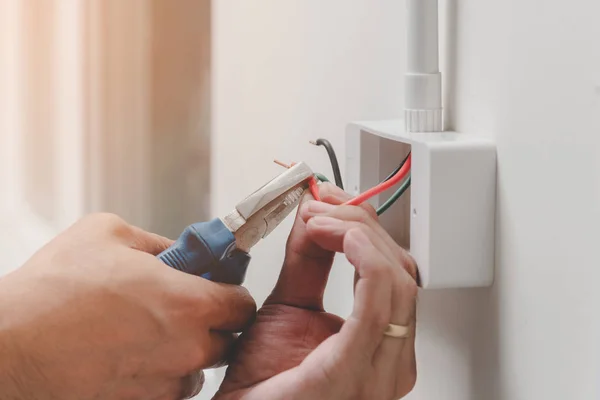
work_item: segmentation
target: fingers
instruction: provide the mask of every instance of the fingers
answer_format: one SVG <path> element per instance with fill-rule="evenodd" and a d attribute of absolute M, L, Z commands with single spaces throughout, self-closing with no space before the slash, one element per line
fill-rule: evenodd
<path fill-rule="evenodd" d="M 417 286 L 415 280 L 407 271 L 415 271 L 415 266 L 410 258 L 389 236 L 376 222 L 355 207 L 335 207 L 324 214 L 338 216 L 342 219 L 319 215 L 310 217 L 310 204 L 305 207 L 307 219 L 307 234 L 326 249 L 345 253 L 349 261 L 355 266 L 358 276 L 355 289 L 355 305 L 353 313 L 342 330 L 342 337 L 346 338 L 347 352 L 359 347 L 363 350 L 354 350 L 356 354 L 364 356 L 365 351 L 371 352 L 374 365 L 381 369 L 381 374 L 397 374 L 399 370 L 414 372 L 414 326 Z M 413 333 L 409 339 L 395 339 L 384 337 L 383 332 L 389 323 L 411 327 Z"/>
<path fill-rule="evenodd" d="M 321 194 L 322 202 L 329 204 L 336 205 L 340 205 L 352 198 L 349 194 L 345 192 L 341 189 L 334 185 L 330 184 L 322 184 L 323 188 Z M 378 220 L 377 211 L 368 203 L 364 203 L 359 206 L 355 208 L 364 210 L 374 220 Z M 311 199 L 306 200 L 310 201 Z"/>
<path fill-rule="evenodd" d="M 286 246 L 286 254 L 284 264 L 277 283 L 271 295 L 267 300 L 266 304 L 275 303 L 317 310 L 322 310 L 323 296 L 335 252 L 324 249 L 307 236 L 305 223 L 298 212 Z M 349 196 L 340 189 L 330 184 L 321 184 L 319 189 L 322 200 L 335 204 L 340 204 L 347 200 Z M 309 194 L 302 199 L 302 205 L 313 198 Z"/>
<path fill-rule="evenodd" d="M 215 283 L 207 281 L 202 278 L 192 277 L 198 280 L 204 280 L 203 285 L 204 292 L 203 297 L 204 303 L 211 309 L 206 313 L 202 313 L 207 318 L 207 322 L 211 329 L 220 331 L 235 332 L 242 332 L 253 320 L 256 313 L 256 303 L 246 288 L 239 286 Z"/>
<path fill-rule="evenodd" d="M 385 242 L 380 236 L 380 232 L 364 223 L 339 219 L 327 216 L 317 216 L 310 219 L 307 225 L 307 231 L 310 237 L 326 249 L 337 252 L 343 252 L 343 245 L 346 232 L 354 228 L 365 230 L 369 237 L 374 236 L 378 240 L 373 240 L 373 244 L 386 259 L 393 263 L 396 259 L 394 252 Z"/>
<path fill-rule="evenodd" d="M 383 333 L 391 317 L 392 287 L 392 270 L 389 266 L 389 262 L 373 244 L 367 235 L 361 229 L 355 228 L 343 233 L 342 244 L 343 250 L 350 263 L 354 266 L 359 277 L 355 289 L 355 300 L 352 314 L 342 328 L 341 333 L 345 350 L 362 358 L 365 354 L 373 354 L 383 338 Z"/>
<path fill-rule="evenodd" d="M 405 279 L 406 276 L 397 275 L 393 282 L 393 295 L 391 323 L 410 327 L 408 337 L 402 338 L 384 337 L 373 358 L 373 365 L 383 380 L 390 382 L 396 382 L 395 393 L 396 398 L 400 398 L 406 395 L 414 387 L 416 380 L 416 364 L 415 345 L 416 325 L 415 321 L 417 286 L 415 281 Z"/>
<path fill-rule="evenodd" d="M 411 276 L 416 280 L 417 270 L 416 264 L 410 255 L 404 250 L 390 237 L 382 226 L 378 222 L 375 211 L 370 206 L 371 212 L 366 208 L 351 206 L 334 206 L 313 202 L 309 202 L 303 207 L 301 215 L 304 221 L 308 221 L 311 218 L 317 216 L 325 216 L 346 221 L 353 221 L 365 224 L 371 228 L 378 236 L 382 245 L 382 252 L 385 248 L 386 255 L 390 256 L 392 261 L 399 260 Z M 372 216 L 375 212 L 375 217 Z"/>
<path fill-rule="evenodd" d="M 356 207 L 347 206 L 333 207 L 327 212 L 320 215 L 311 211 L 312 201 L 304 209 L 303 217 L 308 218 L 307 229 L 308 234 L 325 248 L 334 251 L 343 251 L 344 233 L 354 228 L 360 229 L 367 234 L 375 248 L 379 250 L 381 254 L 387 258 L 395 272 L 395 291 L 404 293 L 409 291 L 409 296 L 406 301 L 412 300 L 417 288 L 401 291 L 401 286 L 412 287 L 416 277 L 416 265 L 414 261 L 406 251 L 396 244 L 383 228 L 364 211 Z M 405 321 L 410 319 L 411 315 L 396 315 L 396 321 Z M 399 306 L 399 310 L 411 310 L 410 307 Z"/>
<path fill-rule="evenodd" d="M 312 197 L 309 193 L 303 198 L 296 216 L 295 222 L 290 235 L 287 245 L 287 249 L 304 257 L 309 258 L 319 258 L 325 256 L 331 256 L 330 252 L 324 250 L 317 244 L 309 240 L 305 240 L 304 229 L 305 224 L 300 211 L 307 202 L 326 205 L 328 203 L 337 205 L 342 203 L 347 200 L 350 196 L 339 188 L 329 183 L 324 183 L 319 186 L 319 191 L 322 198 L 322 202 L 312 201 Z M 302 268 L 294 263 L 283 266 L 288 269 L 293 273 Z"/>
<path fill-rule="evenodd" d="M 136 258 L 138 264 L 144 264 L 144 279 L 151 279 L 153 283 L 151 290 L 162 294 L 164 298 L 169 300 L 176 313 L 196 323 L 199 331 L 207 329 L 231 332 L 240 332 L 252 322 L 256 312 L 256 303 L 246 288 L 236 285 L 232 285 L 213 282 L 198 276 L 182 273 L 177 270 L 166 267 L 162 262 L 150 255 L 140 253 Z"/>
<path fill-rule="evenodd" d="M 221 332 L 212 331 L 208 332 L 209 338 L 208 342 L 200 339 L 200 344 L 206 352 L 204 356 L 201 364 L 197 366 L 197 369 L 208 368 L 215 368 L 227 365 L 231 350 L 234 343 L 237 338 L 237 334 Z M 207 347 L 206 343 L 210 343 Z"/>
<path fill-rule="evenodd" d="M 393 274 L 392 280 L 395 300 L 394 315 L 394 323 L 400 324 L 409 323 L 414 316 L 414 299 L 417 291 L 415 279 L 406 271 L 414 269 L 414 265 L 408 266 L 406 260 L 413 260 L 397 245 L 389 246 L 386 239 L 388 235 L 384 232 L 380 232 L 369 225 L 359 222 L 341 220 L 330 217 L 317 216 L 309 220 L 307 227 L 308 234 L 325 248 L 333 251 L 346 252 L 345 243 L 347 233 L 357 229 L 370 239 L 370 245 L 377 250 L 379 256 L 383 258 L 386 264 Z"/>

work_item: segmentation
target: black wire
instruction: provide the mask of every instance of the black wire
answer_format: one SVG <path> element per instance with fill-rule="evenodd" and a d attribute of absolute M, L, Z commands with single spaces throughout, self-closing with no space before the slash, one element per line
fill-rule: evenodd
<path fill-rule="evenodd" d="M 397 174 L 407 161 L 411 153 L 409 152 L 408 154 L 397 168 L 387 176 L 384 180 L 384 182 L 389 180 L 396 174 Z"/>
<path fill-rule="evenodd" d="M 323 146 L 327 151 L 331 164 L 333 170 L 334 178 L 336 185 L 342 189 L 343 189 L 343 184 L 340 170 L 335 151 L 334 151 L 333 147 L 329 141 L 325 139 L 319 138 L 321 139 L 316 140 L 315 144 L 319 146 Z"/>

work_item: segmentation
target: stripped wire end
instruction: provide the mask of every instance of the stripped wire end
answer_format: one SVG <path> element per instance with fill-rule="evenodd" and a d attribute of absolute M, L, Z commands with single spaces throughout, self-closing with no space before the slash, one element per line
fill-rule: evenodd
<path fill-rule="evenodd" d="M 273 160 L 275 164 L 279 165 L 287 169 L 291 168 L 292 165 L 288 165 L 288 164 L 282 162 L 282 161 L 275 159 Z"/>
<path fill-rule="evenodd" d="M 310 140 L 309 142 L 311 145 L 318 146 L 317 142 L 313 140 Z"/>

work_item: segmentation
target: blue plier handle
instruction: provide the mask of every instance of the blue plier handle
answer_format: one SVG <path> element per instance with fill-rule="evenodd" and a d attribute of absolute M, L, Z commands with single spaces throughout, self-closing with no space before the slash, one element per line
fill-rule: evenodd
<path fill-rule="evenodd" d="M 236 248 L 236 240 L 234 235 L 218 217 L 210 221 L 197 223 L 187 227 L 174 244 L 157 256 L 162 261 L 171 267 L 186 273 L 202 277 L 211 281 L 239 285 L 243 283 L 248 265 L 251 258 L 249 254 Z"/>
<path fill-rule="evenodd" d="M 193 224 L 187 227 L 174 244 L 157 256 L 161 261 L 175 269 L 216 282 L 232 284 L 242 284 L 250 261 L 249 251 L 256 243 L 270 234 L 289 213 L 295 208 L 304 192 L 308 187 L 308 180 L 313 177 L 313 171 L 304 163 L 298 163 L 262 187 L 237 205 L 234 211 L 222 219 L 217 218 L 210 221 Z"/>

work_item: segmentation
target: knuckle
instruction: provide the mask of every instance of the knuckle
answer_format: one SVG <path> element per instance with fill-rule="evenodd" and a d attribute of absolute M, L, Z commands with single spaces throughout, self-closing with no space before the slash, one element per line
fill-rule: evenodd
<path fill-rule="evenodd" d="M 340 219 L 354 222 L 358 222 L 366 224 L 372 219 L 368 213 L 364 208 L 354 206 L 344 205 L 339 207 L 336 211 L 333 216 L 334 216 Z"/>
<path fill-rule="evenodd" d="M 373 311 L 369 317 L 364 319 L 360 321 L 361 329 L 365 331 L 369 337 L 374 338 L 372 339 L 380 338 L 390 322 L 389 317 L 387 313 L 378 309 Z"/>
<path fill-rule="evenodd" d="M 371 263 L 369 270 L 371 277 L 377 280 L 384 280 L 390 282 L 394 277 L 394 272 L 392 266 L 383 262 Z"/>
<path fill-rule="evenodd" d="M 351 220 L 346 224 L 347 228 L 346 235 L 353 235 L 357 234 L 361 236 L 365 236 L 371 240 L 377 236 L 375 229 L 367 223 L 361 221 L 355 220 Z M 376 263 L 368 263 L 371 264 L 378 264 Z"/>
<path fill-rule="evenodd" d="M 362 221 L 355 221 L 356 223 L 356 228 L 361 234 L 365 235 L 369 238 L 373 238 L 375 236 L 375 232 L 373 228 L 366 223 Z"/>
<path fill-rule="evenodd" d="M 371 330 L 372 328 L 372 333 L 374 337 L 380 337 L 381 335 L 387 327 L 390 322 L 390 317 L 386 313 L 380 312 L 372 319 Z"/>
<path fill-rule="evenodd" d="M 362 207 L 353 207 L 352 211 L 355 219 L 355 221 L 360 222 L 366 224 L 367 224 L 374 219 L 372 217 L 369 213 L 365 208 L 361 206 Z"/>
<path fill-rule="evenodd" d="M 406 279 L 404 283 L 402 285 L 402 291 L 408 299 L 415 299 L 418 295 L 418 286 L 415 280 L 411 279 Z"/>
<path fill-rule="evenodd" d="M 192 310 L 196 309 L 196 304 L 202 304 L 201 311 L 199 308 L 197 311 L 203 314 L 210 313 L 214 311 L 225 310 L 225 302 L 222 296 L 218 295 L 215 289 L 214 285 L 207 285 L 202 292 L 198 291 L 197 293 L 190 294 L 189 299 L 189 303 L 193 304 Z M 208 282 L 212 284 L 214 282 Z"/>
<path fill-rule="evenodd" d="M 208 331 L 203 331 L 199 332 L 196 332 L 196 337 L 194 342 L 191 342 L 183 349 L 178 363 L 179 369 L 178 373 L 186 375 L 198 370 L 206 367 L 208 356 L 206 348 L 209 343 L 210 345 L 210 335 Z"/>
<path fill-rule="evenodd" d="M 132 231 L 130 225 L 123 219 L 116 214 L 108 213 L 97 213 L 86 217 L 86 223 L 100 229 L 113 236 L 120 238 L 127 238 L 131 236 Z"/>
<path fill-rule="evenodd" d="M 235 286 L 233 294 L 235 301 L 228 301 L 227 303 L 232 305 L 241 310 L 242 315 L 246 315 L 250 318 L 255 315 L 257 310 L 257 306 L 255 301 L 252 297 L 249 292 L 246 288 L 239 286 Z"/>
<path fill-rule="evenodd" d="M 84 222 L 92 224 L 101 224 L 106 226 L 109 225 L 115 225 L 125 223 L 122 218 L 115 214 L 111 213 L 100 212 L 98 213 L 94 213 L 90 214 L 83 218 Z"/>
<path fill-rule="evenodd" d="M 225 320 L 232 321 L 246 319 L 246 325 L 250 324 L 256 315 L 257 307 L 255 300 L 253 299 L 246 288 L 239 286 L 220 284 L 211 282 L 210 290 L 205 290 L 199 297 L 198 302 L 203 304 L 202 313 L 205 317 L 219 315 Z"/>
<path fill-rule="evenodd" d="M 376 209 L 369 203 L 365 203 L 361 204 L 360 208 L 364 210 L 372 220 L 379 221 L 379 217 L 378 217 Z"/>

